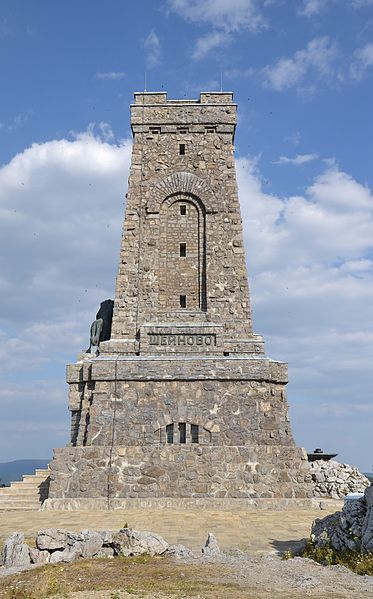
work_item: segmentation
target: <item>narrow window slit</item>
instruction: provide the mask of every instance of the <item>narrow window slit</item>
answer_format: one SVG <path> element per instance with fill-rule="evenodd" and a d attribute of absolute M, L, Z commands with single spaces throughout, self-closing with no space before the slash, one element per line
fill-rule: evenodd
<path fill-rule="evenodd" d="M 181 155 L 185 155 L 185 144 L 179 144 L 179 154 Z"/>
<path fill-rule="evenodd" d="M 194 424 L 191 424 L 191 437 L 192 443 L 199 443 L 199 426 Z"/>
<path fill-rule="evenodd" d="M 180 295 L 180 307 L 182 308 L 186 308 L 187 304 L 186 297 L 186 295 Z"/>
<path fill-rule="evenodd" d="M 179 431 L 179 440 L 180 444 L 185 444 L 186 442 L 186 423 L 179 423 L 179 427 L 178 425 Z"/>
<path fill-rule="evenodd" d="M 166 431 L 167 443 L 169 444 L 173 444 L 174 442 L 174 425 L 172 424 L 170 424 L 166 426 Z"/>
<path fill-rule="evenodd" d="M 186 215 L 186 205 L 180 205 L 180 214 L 182 215 Z"/>
<path fill-rule="evenodd" d="M 180 243 L 180 257 L 186 257 L 186 243 Z"/>

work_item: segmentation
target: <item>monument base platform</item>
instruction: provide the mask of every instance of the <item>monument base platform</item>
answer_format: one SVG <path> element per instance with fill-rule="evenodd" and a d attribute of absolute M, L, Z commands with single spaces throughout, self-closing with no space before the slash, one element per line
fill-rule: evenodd
<path fill-rule="evenodd" d="M 105 498 L 85 498 L 47 499 L 42 506 L 42 511 L 93 511 L 116 510 L 163 510 L 188 511 L 199 510 L 239 512 L 244 511 L 286 511 L 297 510 L 301 511 L 318 509 L 323 510 L 341 510 L 344 501 L 335 499 L 319 498 L 291 499 L 267 499 L 203 498 L 166 498 L 144 498 L 140 499 L 126 498 L 116 498 L 109 501 Z"/>
<path fill-rule="evenodd" d="M 186 499 L 205 499 L 207 505 L 212 498 L 219 500 L 232 499 L 256 500 L 261 499 L 285 500 L 290 499 L 308 499 L 314 497 L 306 451 L 294 446 L 212 446 L 174 444 L 170 445 L 68 447 L 56 450 L 51 465 L 50 500 L 88 500 L 97 499 L 97 505 L 126 504 L 122 500 L 172 498 L 182 501 Z"/>

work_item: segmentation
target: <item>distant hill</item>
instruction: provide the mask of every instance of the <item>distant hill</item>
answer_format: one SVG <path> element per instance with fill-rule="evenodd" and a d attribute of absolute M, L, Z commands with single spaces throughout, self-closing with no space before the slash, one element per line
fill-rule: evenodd
<path fill-rule="evenodd" d="M 25 459 L 23 460 L 17 460 L 10 462 L 0 463 L 0 484 L 9 485 L 13 481 L 22 480 L 22 475 L 27 474 L 33 474 L 36 468 L 43 469 L 47 467 L 50 460 Z"/>
<path fill-rule="evenodd" d="M 369 482 L 373 482 L 373 473 L 371 472 L 367 473 L 362 473 L 371 481 Z"/>

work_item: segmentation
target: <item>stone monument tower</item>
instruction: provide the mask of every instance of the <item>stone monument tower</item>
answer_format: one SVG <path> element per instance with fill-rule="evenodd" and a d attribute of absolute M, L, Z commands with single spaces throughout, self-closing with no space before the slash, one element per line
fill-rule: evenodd
<path fill-rule="evenodd" d="M 312 496 L 305 451 L 296 447 L 290 429 L 286 396 L 287 365 L 267 358 L 262 337 L 253 333 L 233 151 L 237 107 L 231 93 L 201 93 L 198 100 L 171 100 L 163 93 L 136 93 L 131 110 L 133 149 L 111 331 L 100 344 L 99 354 L 83 353 L 75 364 L 68 366 L 69 406 L 72 418 L 71 441 L 66 448 L 56 449 L 52 463 L 49 507 L 121 507 L 136 499 L 168 498 L 171 502 L 184 501 L 263 500 L 304 499 Z"/>

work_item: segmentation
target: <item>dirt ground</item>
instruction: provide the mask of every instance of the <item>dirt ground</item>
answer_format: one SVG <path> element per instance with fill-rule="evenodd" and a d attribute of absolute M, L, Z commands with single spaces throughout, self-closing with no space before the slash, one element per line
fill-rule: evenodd
<path fill-rule="evenodd" d="M 230 555 L 225 555 L 212 559 L 200 557 L 187 561 L 174 561 L 169 558 L 126 558 L 81 560 L 72 564 L 52 565 L 8 577 L 0 577 L 0 597 L 5 599 L 43 599 L 47 597 L 62 599 L 185 599 L 328 599 L 373 599 L 373 577 L 359 576 L 340 566 L 323 566 L 309 560 L 299 558 L 283 561 L 278 555 L 266 554 L 255 555 L 237 551 Z"/>

